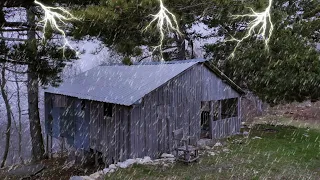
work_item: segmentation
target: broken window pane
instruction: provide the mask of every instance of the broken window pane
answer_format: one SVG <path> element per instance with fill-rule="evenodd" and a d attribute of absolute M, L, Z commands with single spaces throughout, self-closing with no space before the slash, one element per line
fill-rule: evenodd
<path fill-rule="evenodd" d="M 237 98 L 233 98 L 229 99 L 221 100 L 221 118 L 224 119 L 234 117 L 236 117 L 238 112 L 237 113 L 238 109 L 237 111 L 238 107 L 237 105 L 238 103 Z"/>

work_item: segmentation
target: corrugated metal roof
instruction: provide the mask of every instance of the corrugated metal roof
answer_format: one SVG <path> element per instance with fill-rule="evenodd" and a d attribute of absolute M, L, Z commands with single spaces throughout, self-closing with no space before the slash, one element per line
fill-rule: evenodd
<path fill-rule="evenodd" d="M 45 92 L 65 95 L 79 98 L 125 105 L 132 105 L 150 92 L 192 66 L 200 62 L 205 62 L 201 59 L 196 60 L 191 60 L 160 63 L 144 63 L 130 66 L 118 65 L 107 66 L 105 65 L 99 66 L 76 76 L 66 80 L 57 88 L 52 87 L 48 88 Z"/>

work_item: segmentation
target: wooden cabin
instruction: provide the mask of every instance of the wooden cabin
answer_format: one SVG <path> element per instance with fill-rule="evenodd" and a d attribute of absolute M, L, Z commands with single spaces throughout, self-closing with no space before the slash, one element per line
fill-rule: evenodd
<path fill-rule="evenodd" d="M 241 95 L 245 92 L 206 60 L 195 60 L 173 61 L 162 63 L 142 63 L 129 66 L 121 65 L 102 65 L 66 80 L 58 88 L 50 87 L 45 92 L 45 121 L 47 135 L 56 138 L 65 138 L 70 146 L 78 150 L 100 152 L 104 157 L 107 164 L 114 163 L 131 158 L 149 156 L 156 159 L 161 153 L 168 153 L 172 152 L 174 144 L 171 131 L 182 128 L 186 135 L 196 136 L 197 138 L 220 139 L 240 132 L 241 117 L 240 107 Z"/>

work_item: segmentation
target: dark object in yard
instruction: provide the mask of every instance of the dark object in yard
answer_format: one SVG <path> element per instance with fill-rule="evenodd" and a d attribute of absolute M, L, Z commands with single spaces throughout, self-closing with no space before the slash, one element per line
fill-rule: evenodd
<path fill-rule="evenodd" d="M 266 128 L 262 130 L 269 133 L 277 133 L 278 131 L 278 130 L 270 128 Z"/>
<path fill-rule="evenodd" d="M 17 176 L 19 177 L 26 178 L 34 176 L 41 172 L 45 167 L 43 164 L 35 164 L 31 165 L 28 165 L 20 167 L 17 168 L 9 171 L 8 172 L 9 175 Z"/>
<path fill-rule="evenodd" d="M 198 158 L 199 160 L 199 148 L 195 145 L 197 144 L 195 141 L 196 138 L 191 136 L 185 136 L 183 132 L 183 130 L 182 128 L 174 131 L 173 132 L 173 138 L 176 143 L 175 149 L 176 153 L 177 160 L 180 161 L 187 163 L 190 163 L 196 161 Z M 179 152 L 183 152 L 183 154 L 179 156 Z M 182 146 L 178 146 L 182 143 L 184 144 Z"/>

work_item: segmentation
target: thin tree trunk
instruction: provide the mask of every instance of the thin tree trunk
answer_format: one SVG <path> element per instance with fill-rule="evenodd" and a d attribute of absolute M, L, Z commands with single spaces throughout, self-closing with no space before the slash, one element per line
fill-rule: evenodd
<path fill-rule="evenodd" d="M 11 129 L 12 119 L 11 115 L 12 113 L 11 109 L 11 105 L 10 105 L 6 89 L 5 69 L 5 66 L 4 63 L 1 69 L 1 75 L 0 88 L 1 94 L 3 98 L 6 107 L 7 115 L 7 125 L 5 134 L 6 136 L 5 147 L 2 161 L 0 165 L 0 168 L 4 167 L 6 161 L 8 156 L 10 144 Z"/>
<path fill-rule="evenodd" d="M 18 152 L 19 158 L 22 164 L 24 162 L 23 159 L 22 154 L 21 156 L 22 142 L 22 112 L 21 108 L 20 91 L 20 86 L 18 80 L 18 76 L 16 72 L 15 74 L 15 80 L 16 80 L 15 82 L 17 90 L 17 100 L 18 116 L 18 144 L 19 142 L 18 148 Z M 15 67 L 15 71 L 17 71 L 16 65 Z"/>
<path fill-rule="evenodd" d="M 27 76 L 28 102 L 28 112 L 29 116 L 30 130 L 32 146 L 32 157 L 33 161 L 38 161 L 45 158 L 45 152 L 43 138 L 41 128 L 40 120 L 38 102 L 39 104 L 39 91 L 38 93 L 39 84 L 37 75 L 33 72 L 32 71 L 28 71 Z M 29 51 L 33 52 L 29 60 L 32 61 L 36 61 L 37 59 L 37 50 L 36 37 L 36 33 L 34 29 L 30 29 L 27 34 L 28 38 L 28 42 L 27 40 Z M 31 8 L 27 10 L 27 20 L 32 28 L 35 24 L 35 14 L 30 10 L 34 7 L 31 7 Z"/>
<path fill-rule="evenodd" d="M 186 58 L 186 51 L 185 42 L 185 38 L 181 36 L 177 35 L 176 34 L 175 40 L 177 44 L 177 48 L 178 50 L 177 57 L 175 57 L 179 60 L 185 60 Z"/>
<path fill-rule="evenodd" d="M 191 59 L 194 59 L 195 57 L 194 47 L 194 43 L 193 40 L 190 40 L 189 43 L 190 43 L 191 51 Z"/>

